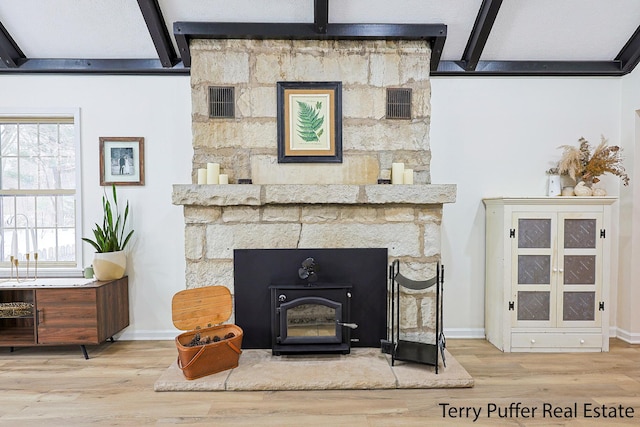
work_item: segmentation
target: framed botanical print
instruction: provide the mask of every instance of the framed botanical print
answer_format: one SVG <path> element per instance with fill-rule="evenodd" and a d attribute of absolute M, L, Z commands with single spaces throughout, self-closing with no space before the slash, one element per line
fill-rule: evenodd
<path fill-rule="evenodd" d="M 342 163 L 342 133 L 341 82 L 277 82 L 277 91 L 278 163 Z"/>

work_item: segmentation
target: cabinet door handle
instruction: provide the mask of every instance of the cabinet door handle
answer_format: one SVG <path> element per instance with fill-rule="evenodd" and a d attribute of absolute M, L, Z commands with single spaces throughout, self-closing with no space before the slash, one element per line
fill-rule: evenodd
<path fill-rule="evenodd" d="M 536 340 L 535 339 L 531 339 L 531 343 L 534 344 L 535 344 Z"/>
<path fill-rule="evenodd" d="M 585 340 L 584 342 L 584 339 L 581 339 L 580 342 L 580 344 L 584 344 Z"/>
<path fill-rule="evenodd" d="M 563 269 L 559 269 L 559 272 L 562 273 L 565 271 Z"/>

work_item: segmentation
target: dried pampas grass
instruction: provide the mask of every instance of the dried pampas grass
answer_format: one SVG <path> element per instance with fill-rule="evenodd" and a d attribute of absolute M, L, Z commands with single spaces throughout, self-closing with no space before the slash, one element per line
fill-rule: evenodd
<path fill-rule="evenodd" d="M 563 175 L 569 175 L 574 181 L 599 182 L 598 177 L 606 173 L 611 173 L 621 178 L 625 186 L 629 184 L 629 178 L 622 164 L 623 159 L 621 154 L 622 150 L 619 146 L 609 146 L 606 138 L 602 135 L 600 144 L 591 153 L 591 148 L 589 142 L 584 138 L 579 139 L 579 147 L 565 145 L 558 147 L 564 150 L 558 165 L 558 172 Z"/>

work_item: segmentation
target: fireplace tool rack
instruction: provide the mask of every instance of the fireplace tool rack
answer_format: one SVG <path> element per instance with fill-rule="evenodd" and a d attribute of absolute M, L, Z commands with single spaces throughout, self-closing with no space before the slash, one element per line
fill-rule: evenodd
<path fill-rule="evenodd" d="M 442 305 L 443 299 L 444 267 L 438 261 L 436 269 L 436 276 L 428 280 L 418 281 L 406 278 L 399 272 L 399 261 L 395 260 L 389 267 L 389 281 L 391 291 L 389 303 L 391 338 L 390 342 L 383 342 L 383 351 L 391 354 L 393 367 L 396 360 L 426 364 L 435 366 L 435 373 L 438 374 L 439 366 L 439 358 L 441 358 L 444 367 L 446 367 L 445 350 L 446 342 L 443 330 L 443 315 Z M 412 290 L 422 291 L 435 286 L 436 297 L 435 302 L 436 311 L 435 322 L 435 343 L 425 343 L 403 339 L 400 339 L 400 319 L 401 315 L 400 300 L 400 287 Z"/>

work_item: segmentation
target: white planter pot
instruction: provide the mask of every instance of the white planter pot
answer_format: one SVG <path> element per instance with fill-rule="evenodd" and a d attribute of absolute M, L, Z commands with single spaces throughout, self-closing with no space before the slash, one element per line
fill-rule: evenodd
<path fill-rule="evenodd" d="M 94 273 L 97 280 L 103 281 L 119 279 L 123 277 L 126 269 L 126 255 L 124 251 L 116 251 L 118 252 L 94 253 L 93 265 Z"/>

